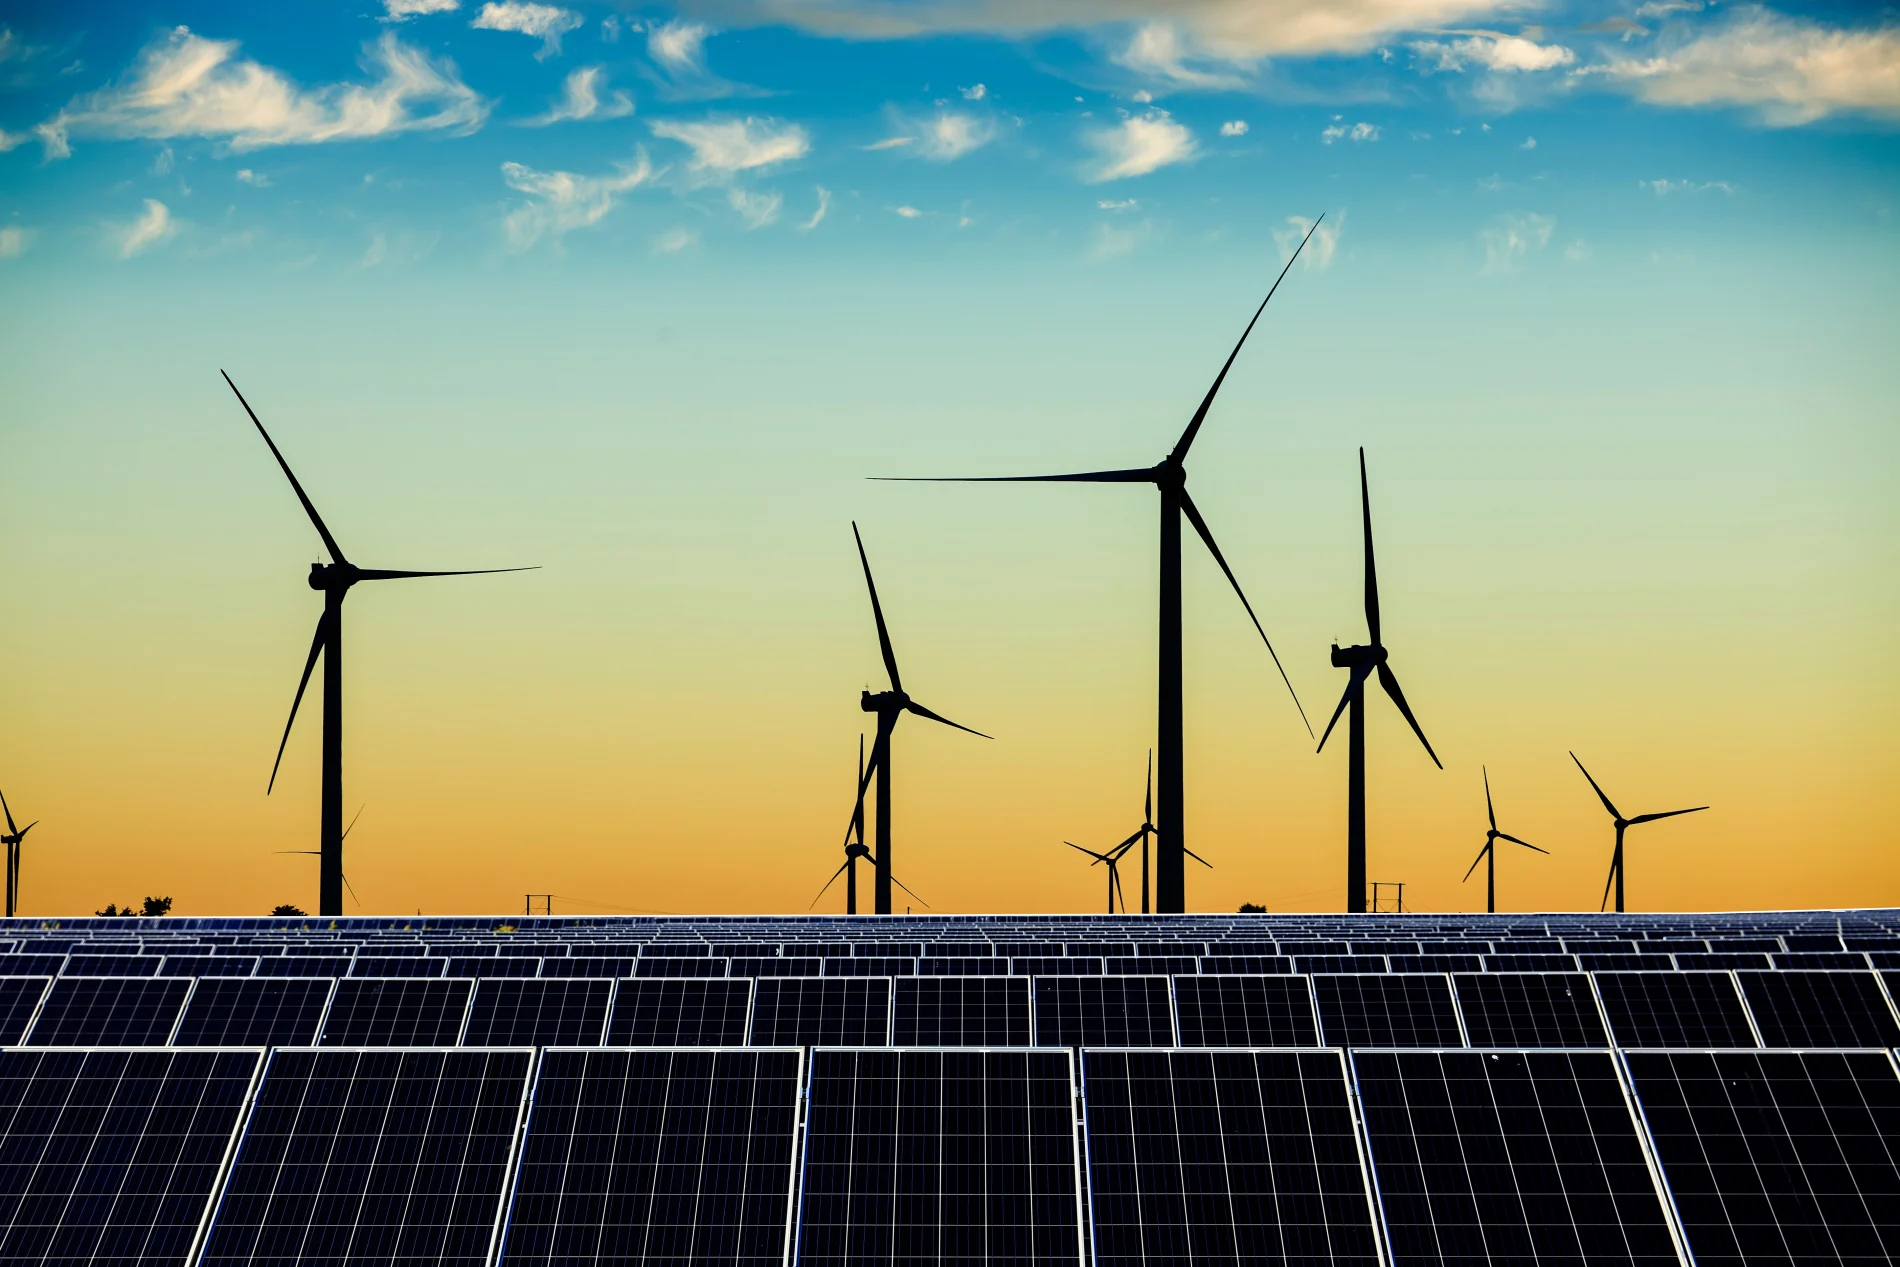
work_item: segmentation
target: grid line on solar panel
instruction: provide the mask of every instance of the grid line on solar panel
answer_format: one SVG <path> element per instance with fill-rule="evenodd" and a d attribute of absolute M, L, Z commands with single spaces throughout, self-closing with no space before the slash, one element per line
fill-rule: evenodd
<path fill-rule="evenodd" d="M 50 978 L 39 976 L 25 977 L 0 977 L 0 1047 L 18 1046 L 37 1014 L 48 989 Z"/>
<path fill-rule="evenodd" d="M 340 978 L 321 1032 L 320 1044 L 327 1047 L 439 1047 L 457 1044 L 465 1024 L 474 983 L 465 979 L 421 978 Z"/>
<path fill-rule="evenodd" d="M 799 1049 L 549 1050 L 542 1057 L 504 1236 L 503 1259 L 510 1263 L 646 1262 L 775 1267 L 786 1259 L 792 1208 L 798 1101 L 803 1084 Z"/>
<path fill-rule="evenodd" d="M 1630 1051 L 1621 1053 L 1688 1246 L 1699 1264 L 1894 1262 L 1900 1258 L 1900 1077 L 1888 1051 Z"/>
<path fill-rule="evenodd" d="M 1622 972 L 1590 974 L 1617 1046 L 1629 1048 L 1652 1047 L 1682 1048 L 1759 1046 L 1759 1037 L 1742 1001 L 1733 977 L 1727 972 Z"/>
<path fill-rule="evenodd" d="M 0 1249 L 2 1262 L 172 1264 L 189 1262 L 231 1148 L 262 1052 L 93 1048 L 89 1050 L 17 1050 L 0 1053 Z"/>
<path fill-rule="evenodd" d="M 1447 1047 L 1464 1045 L 1465 1038 L 1446 976 L 1435 974 L 1405 975 L 1314 975 L 1313 989 L 1324 1042 L 1328 1045 L 1379 1047 Z"/>
<path fill-rule="evenodd" d="M 744 978 L 630 978 L 617 981 L 606 1041 L 609 1046 L 728 1046 L 744 1044 L 748 1037 L 754 982 Z"/>
<path fill-rule="evenodd" d="M 1174 978 L 1173 987 L 1179 1040 L 1182 1047 L 1318 1047 L 1318 1028 L 1308 981 L 1304 976 L 1204 975 Z"/>
<path fill-rule="evenodd" d="M 1608 1047 L 1609 1037 L 1589 978 L 1582 973 L 1496 974 L 1455 974 L 1452 985 L 1470 1046 L 1487 1048 Z"/>
<path fill-rule="evenodd" d="M 1082 1263 L 1080 1169 L 1071 1053 L 1043 1050 L 819 1050 L 813 1053 L 794 1258 L 803 1267 L 841 1267 L 878 1264 L 1010 1264 L 1016 1267 Z"/>
<path fill-rule="evenodd" d="M 1793 971 L 1744 972 L 1735 974 L 1764 1046 L 1775 1048 L 1851 1048 L 1900 1046 L 1900 1025 L 1873 972 Z"/>
<path fill-rule="evenodd" d="M 1031 1041 L 1029 978 L 1001 976 L 934 977 L 900 978 L 893 980 L 892 1045 L 902 1047 L 1028 1047 Z"/>
<path fill-rule="evenodd" d="M 801 978 L 759 978 L 753 996 L 752 1021 L 746 1042 L 753 1046 L 840 1046 L 887 1045 L 890 1039 L 891 977 Z"/>
<path fill-rule="evenodd" d="M 303 1046 L 314 1043 L 329 1003 L 334 983 L 331 978 L 291 979 L 230 978 L 213 976 L 197 981 L 169 1044 L 181 1047 L 236 1047 Z"/>
<path fill-rule="evenodd" d="M 1349 1054 L 1362 1109 L 1378 1203 L 1394 1262 L 1559 1262 L 1677 1264 L 1680 1252 L 1632 1109 L 1609 1051 L 1383 1051 L 1360 1049 Z"/>
<path fill-rule="evenodd" d="M 477 981 L 467 1024 L 459 1045 L 470 1047 L 560 1046 L 598 1045 L 602 1040 L 614 982 L 595 978 L 522 979 L 488 978 Z"/>
<path fill-rule="evenodd" d="M 42 1003 L 27 1042 L 38 1047 L 165 1046 L 196 981 L 188 978 L 97 977 L 56 978 Z"/>
<path fill-rule="evenodd" d="M 1281 1263 L 1376 1264 L 1379 1260 L 1368 1182 L 1340 1055 L 1336 1052 L 1089 1050 L 1082 1053 L 1090 1221 L 1097 1267 L 1140 1267 L 1157 1261 L 1211 1267 Z"/>
<path fill-rule="evenodd" d="M 275 1049 L 268 1062 L 206 1239 L 202 1264 L 429 1262 L 477 1267 L 491 1260 L 502 1214 L 501 1203 L 526 1102 L 532 1052 L 366 1048 Z"/>
<path fill-rule="evenodd" d="M 1173 1047 L 1176 1043 L 1168 977 L 1034 977 L 1032 988 L 1035 1044 L 1039 1047 Z"/>

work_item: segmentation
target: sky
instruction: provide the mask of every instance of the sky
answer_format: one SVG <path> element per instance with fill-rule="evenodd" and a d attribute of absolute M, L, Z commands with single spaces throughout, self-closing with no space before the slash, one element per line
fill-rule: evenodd
<path fill-rule="evenodd" d="M 850 525 L 862 529 L 908 691 L 985 740 L 910 717 L 896 731 L 894 869 L 922 912 L 1100 911 L 1104 877 L 1064 841 L 1103 849 L 1138 827 L 1155 719 L 1156 494 L 1145 487 L 881 483 L 870 476 L 1028 474 L 1153 464 L 1170 448 L 1302 233 L 1325 216 L 1239 356 L 1188 459 L 1189 484 L 1317 731 L 1346 686 L 1328 646 L 1364 640 L 1356 452 L 1366 449 L 1387 647 L 1442 771 L 1380 695 L 1369 701 L 1369 869 L 1419 911 L 1482 911 L 1486 772 L 1502 829 L 1550 851 L 1499 856 L 1501 910 L 1597 909 L 1613 832 L 1572 751 L 1626 813 L 1712 807 L 1629 832 L 1631 910 L 1900 905 L 1900 356 L 1900 18 L 1870 6 L 1455 0 L 694 0 L 676 7 L 430 0 L 255 6 L 200 0 L 16 2 L 0 9 L 0 781 L 25 840 L 21 912 L 57 916 L 167 894 L 177 914 L 259 914 L 317 893 L 318 701 L 306 699 L 271 794 L 265 787 L 321 602 L 304 580 L 322 545 L 218 371 L 244 390 L 352 560 L 367 567 L 540 570 L 359 586 L 346 608 L 345 801 L 350 914 L 507 912 L 546 892 L 558 913 L 804 912 L 842 859 L 865 690 L 885 686 Z M 1316 744 L 1220 571 L 1190 535 L 1185 547 L 1186 757 L 1189 909 L 1343 910 L 1346 752 Z"/>

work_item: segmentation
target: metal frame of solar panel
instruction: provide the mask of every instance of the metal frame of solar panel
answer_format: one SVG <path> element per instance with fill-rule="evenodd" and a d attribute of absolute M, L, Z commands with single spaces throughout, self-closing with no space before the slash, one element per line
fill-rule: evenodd
<path fill-rule="evenodd" d="M 0 976 L 0 1047 L 14 1046 L 19 1044 L 37 1016 L 41 1004 L 50 987 L 51 978 L 43 976 Z"/>

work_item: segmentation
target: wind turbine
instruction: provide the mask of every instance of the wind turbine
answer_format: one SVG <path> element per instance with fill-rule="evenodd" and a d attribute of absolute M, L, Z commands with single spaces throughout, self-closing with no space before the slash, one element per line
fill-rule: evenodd
<path fill-rule="evenodd" d="M 1118 897 L 1122 900 L 1123 913 L 1126 914 L 1126 901 L 1121 896 L 1122 891 L 1118 870 L 1118 862 L 1131 846 L 1126 842 L 1105 852 L 1097 852 L 1066 841 L 1066 845 L 1095 859 L 1091 866 L 1104 863 L 1108 866 L 1107 914 L 1113 915 Z"/>
<path fill-rule="evenodd" d="M 324 660 L 322 739 L 322 782 L 320 808 L 320 883 L 319 916 L 341 916 L 344 886 L 342 868 L 342 606 L 347 593 L 357 582 L 520 571 L 532 568 L 510 568 L 451 571 L 414 571 L 358 568 L 347 559 L 256 414 L 226 373 L 220 371 L 277 461 L 330 556 L 330 564 L 312 563 L 308 578 L 309 587 L 324 594 L 324 605 L 266 789 L 269 795 L 301 700 L 320 654 Z"/>
<path fill-rule="evenodd" d="M 854 915 L 858 913 L 857 904 L 858 897 L 856 863 L 859 858 L 869 856 L 869 851 L 863 843 L 863 797 L 859 795 L 845 846 L 845 862 L 832 876 L 811 903 L 812 908 L 842 873 L 847 876 L 847 914 Z M 858 757 L 858 779 L 860 786 L 864 780 L 864 740 L 861 734 Z"/>
<path fill-rule="evenodd" d="M 874 694 L 866 689 L 861 695 L 861 710 L 877 715 L 877 732 L 869 762 L 860 775 L 853 821 L 861 843 L 864 797 L 873 774 L 877 782 L 877 801 L 875 818 L 874 891 L 874 911 L 882 915 L 891 914 L 892 855 L 891 842 L 891 736 L 900 717 L 907 712 L 983 737 L 991 737 L 954 722 L 915 702 L 902 688 L 900 675 L 870 567 L 855 521 L 853 531 L 873 609 L 882 658 L 889 678 L 891 689 Z M 900 882 L 898 886 L 917 896 Z"/>
<path fill-rule="evenodd" d="M 0 840 L 6 846 L 6 915 L 10 918 L 17 914 L 19 887 L 19 877 L 22 843 L 26 835 L 39 820 L 30 823 L 24 828 L 17 828 L 5 803 L 4 795 L 0 792 L 0 810 L 4 811 L 7 828 L 6 834 Z"/>
<path fill-rule="evenodd" d="M 1261 303 L 1172 450 L 1153 467 L 1037 476 L 931 478 L 922 482 L 1035 482 L 1153 484 L 1160 494 L 1158 677 L 1157 747 L 1160 767 L 1160 820 L 1154 833 L 1157 844 L 1156 906 L 1163 914 L 1185 911 L 1185 881 L 1181 579 L 1181 518 L 1185 515 L 1231 584 L 1261 636 L 1308 729 L 1303 709 L 1258 619 L 1186 487 L 1185 459 L 1221 386 L 1260 315 L 1319 224 L 1316 219 Z"/>
<path fill-rule="evenodd" d="M 273 852 L 282 855 L 309 856 L 321 856 L 320 851 L 308 850 L 299 851 L 295 850 L 278 850 Z M 349 824 L 342 833 L 342 839 L 346 840 L 355 823 L 366 806 L 360 806 L 356 815 L 352 816 Z M 343 874 L 341 878 L 352 899 L 356 901 L 360 909 L 362 905 L 359 898 L 347 879 L 347 875 Z"/>
<path fill-rule="evenodd" d="M 1547 855 L 1549 851 L 1498 830 L 1488 782 L 1488 771 L 1481 767 L 1484 779 L 1489 827 L 1486 833 L 1486 842 L 1461 883 L 1468 880 L 1479 861 L 1487 861 L 1487 913 L 1495 913 L 1495 842 L 1502 839 Z"/>
<path fill-rule="evenodd" d="M 1389 654 L 1381 639 L 1381 625 L 1364 451 L 1359 449 L 1364 550 L 1364 604 L 1370 643 L 1342 648 L 1335 643 L 1331 649 L 1331 664 L 1351 670 L 1347 687 L 1316 749 L 1322 751 L 1340 716 L 1350 705 L 1347 848 L 1348 852 L 1347 911 L 1364 914 L 1366 899 L 1365 774 L 1365 681 L 1376 671 L 1381 685 L 1415 733 L 1437 767 L 1443 768 L 1407 703 L 1396 676 L 1388 665 Z"/>
<path fill-rule="evenodd" d="M 1618 914 L 1624 913 L 1624 835 L 1627 827 L 1674 816 L 1706 810 L 1708 806 L 1639 815 L 1628 819 L 1624 818 L 1572 751 L 1570 754 L 1613 819 L 1615 828 L 1615 845 L 1611 867 L 1604 896 L 1600 903 L 1600 911 L 1608 901 L 1611 883 L 1615 888 L 1616 902 L 1615 909 Z"/>

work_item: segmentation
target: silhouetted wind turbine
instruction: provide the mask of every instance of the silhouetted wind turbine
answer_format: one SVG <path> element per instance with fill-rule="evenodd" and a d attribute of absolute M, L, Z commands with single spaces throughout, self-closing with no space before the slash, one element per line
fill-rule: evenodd
<path fill-rule="evenodd" d="M 859 795 L 845 846 L 845 862 L 820 891 L 808 908 L 815 907 L 817 902 L 842 873 L 847 876 L 847 914 L 857 915 L 857 884 L 856 863 L 859 858 L 869 856 L 869 851 L 863 843 L 863 797 Z M 863 785 L 865 764 L 864 740 L 861 734 L 858 757 L 858 783 Z"/>
<path fill-rule="evenodd" d="M 874 909 L 876 914 L 892 914 L 890 886 L 893 882 L 891 847 L 891 735 L 901 715 L 907 712 L 986 738 L 991 737 L 948 719 L 915 702 L 902 688 L 900 675 L 862 540 L 854 521 L 852 526 L 874 613 L 882 658 L 890 681 L 890 690 L 874 694 L 866 689 L 861 695 L 861 709 L 877 715 L 877 732 L 868 764 L 860 775 L 853 821 L 861 837 L 865 793 L 873 774 L 877 781 L 877 800 L 875 820 L 875 864 Z M 917 896 L 900 882 L 898 886 Z"/>
<path fill-rule="evenodd" d="M 274 852 L 281 855 L 312 856 L 321 856 L 320 851 L 313 851 L 279 850 Z M 362 806 L 352 818 L 342 833 L 342 839 L 346 840 L 355 823 L 366 806 Z M 341 878 L 352 899 L 357 901 L 360 910 L 362 905 L 359 898 L 354 892 L 353 887 L 347 879 L 347 875 L 343 874 Z"/>
<path fill-rule="evenodd" d="M 1122 893 L 1118 870 L 1118 862 L 1131 846 L 1127 843 L 1115 847 L 1106 852 L 1096 852 L 1070 842 L 1064 841 L 1071 848 L 1080 851 L 1094 859 L 1090 866 L 1104 863 L 1108 866 L 1107 915 L 1115 914 L 1115 906 L 1118 899 L 1122 901 L 1123 913 L 1126 913 L 1126 903 Z"/>
<path fill-rule="evenodd" d="M 320 654 L 324 659 L 322 742 L 322 783 L 320 809 L 320 882 L 319 915 L 341 916 L 344 884 L 342 870 L 342 604 L 351 586 L 362 581 L 499 573 L 534 569 L 516 568 L 445 571 L 414 571 L 358 568 L 347 559 L 256 414 L 226 373 L 220 371 L 271 451 L 328 552 L 331 564 L 312 563 L 308 579 L 309 587 L 324 593 L 324 606 L 267 786 L 269 794 L 302 697 Z"/>
<path fill-rule="evenodd" d="M 1624 836 L 1626 827 L 1679 815 L 1706 810 L 1708 806 L 1639 815 L 1628 819 L 1624 818 L 1572 751 L 1572 757 L 1613 819 L 1615 828 L 1615 845 L 1611 867 L 1604 896 L 1600 903 L 1600 912 L 1607 903 L 1611 885 L 1614 884 L 1616 899 L 1616 913 L 1624 913 Z"/>
<path fill-rule="evenodd" d="M 1547 855 L 1548 851 L 1498 830 L 1488 782 L 1488 771 L 1481 767 L 1484 779 L 1489 827 L 1486 833 L 1486 842 L 1461 883 L 1468 880 L 1479 861 L 1487 861 L 1487 913 L 1495 913 L 1495 842 L 1502 839 Z"/>
<path fill-rule="evenodd" d="M 17 828 L 4 799 L 4 795 L 0 792 L 0 810 L 4 810 L 7 832 L 0 840 L 6 846 L 6 915 L 10 918 L 17 914 L 22 843 L 26 835 L 39 820 L 32 821 L 24 828 Z"/>
<path fill-rule="evenodd" d="M 1185 459 L 1221 386 L 1252 329 L 1285 276 L 1321 221 L 1316 220 L 1273 284 L 1172 450 L 1153 467 L 1038 476 L 968 477 L 935 477 L 921 482 L 1052 482 L 1153 484 L 1160 493 L 1160 510 L 1157 752 L 1159 756 L 1160 820 L 1153 834 L 1157 843 L 1156 907 L 1162 914 L 1185 911 L 1185 883 L 1181 583 L 1181 519 L 1184 514 L 1232 585 L 1262 637 L 1311 735 L 1303 709 L 1258 619 L 1186 488 Z"/>
<path fill-rule="evenodd" d="M 1364 548 L 1364 604 L 1370 643 L 1342 648 L 1335 643 L 1331 650 L 1331 664 L 1351 670 L 1347 687 L 1316 749 L 1322 751 L 1340 716 L 1349 706 L 1348 875 L 1347 911 L 1353 913 L 1365 913 L 1366 896 L 1365 775 L 1365 681 L 1376 671 L 1381 685 L 1417 736 L 1436 765 L 1442 766 L 1409 707 L 1397 679 L 1388 664 L 1389 654 L 1381 639 L 1381 625 L 1364 451 L 1359 450 Z"/>

